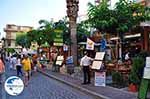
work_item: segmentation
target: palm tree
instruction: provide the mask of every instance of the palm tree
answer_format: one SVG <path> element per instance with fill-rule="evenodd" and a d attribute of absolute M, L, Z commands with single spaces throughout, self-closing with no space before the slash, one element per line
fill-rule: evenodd
<path fill-rule="evenodd" d="M 77 26 L 76 21 L 77 17 L 78 13 L 77 15 L 78 10 L 78 6 L 79 0 L 66 0 L 68 10 L 67 8 L 67 15 L 69 18 L 69 24 L 70 32 L 71 36 L 70 34 L 72 42 L 71 47 L 71 55 L 73 56 L 74 64 L 75 65 L 77 65 L 77 40 L 76 36 L 77 32 Z"/>

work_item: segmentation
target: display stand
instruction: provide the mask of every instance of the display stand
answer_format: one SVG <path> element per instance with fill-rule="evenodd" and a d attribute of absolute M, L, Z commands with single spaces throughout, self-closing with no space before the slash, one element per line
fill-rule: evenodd
<path fill-rule="evenodd" d="M 95 86 L 105 86 L 106 84 L 106 73 L 104 69 L 103 58 L 104 60 L 105 52 L 96 52 L 96 55 L 93 62 L 91 69 L 93 69 L 95 72 Z"/>
<path fill-rule="evenodd" d="M 74 67 L 73 60 L 73 56 L 69 56 L 66 60 L 66 63 L 67 73 L 71 75 L 73 72 L 74 74 Z"/>
<path fill-rule="evenodd" d="M 139 88 L 138 95 L 138 99 L 146 99 L 147 97 L 147 92 L 150 85 L 150 57 L 146 57 L 146 67 L 144 69 L 144 74 Z"/>
<path fill-rule="evenodd" d="M 54 64 L 61 66 L 63 62 L 64 58 L 63 56 L 57 56 L 56 63 Z"/>
<path fill-rule="evenodd" d="M 96 52 L 96 56 L 95 57 L 91 68 L 95 70 L 100 70 L 103 65 L 101 64 L 103 64 L 103 60 L 104 58 L 105 52 Z"/>
<path fill-rule="evenodd" d="M 62 56 L 57 56 L 54 66 L 54 70 L 55 72 L 59 72 L 60 70 L 61 65 L 62 66 L 64 59 L 64 57 Z"/>

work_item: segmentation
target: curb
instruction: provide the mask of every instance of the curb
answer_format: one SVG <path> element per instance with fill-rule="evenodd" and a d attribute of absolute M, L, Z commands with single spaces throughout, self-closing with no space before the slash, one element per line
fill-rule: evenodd
<path fill-rule="evenodd" d="M 70 86 L 79 90 L 86 93 L 91 95 L 99 99 L 112 99 L 110 98 L 105 96 L 92 91 L 87 89 L 74 84 L 69 82 L 66 82 L 66 81 L 55 76 L 44 72 L 40 70 L 37 71 L 45 75 L 46 76 L 47 76 L 56 80 Z"/>

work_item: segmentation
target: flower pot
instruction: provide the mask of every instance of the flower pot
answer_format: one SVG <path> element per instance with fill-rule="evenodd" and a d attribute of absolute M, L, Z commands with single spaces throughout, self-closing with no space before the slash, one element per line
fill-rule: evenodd
<path fill-rule="evenodd" d="M 137 92 L 138 88 L 137 89 L 137 85 L 131 83 L 128 88 L 129 91 L 132 92 Z"/>

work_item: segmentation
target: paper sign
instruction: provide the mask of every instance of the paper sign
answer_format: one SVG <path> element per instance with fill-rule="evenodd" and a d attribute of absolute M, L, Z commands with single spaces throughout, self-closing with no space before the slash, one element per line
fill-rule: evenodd
<path fill-rule="evenodd" d="M 56 61 L 56 65 L 62 65 L 63 61 Z"/>
<path fill-rule="evenodd" d="M 103 60 L 105 53 L 106 52 L 96 52 L 95 60 Z"/>
<path fill-rule="evenodd" d="M 88 50 L 94 50 L 94 42 L 88 38 L 87 39 L 86 49 Z"/>
<path fill-rule="evenodd" d="M 150 67 L 150 57 L 146 57 L 146 67 Z"/>
<path fill-rule="evenodd" d="M 148 79 L 150 79 L 150 67 L 145 67 L 144 69 L 144 73 L 143 78 Z"/>
<path fill-rule="evenodd" d="M 91 68 L 94 69 L 100 70 L 102 63 L 102 61 L 93 61 L 92 66 Z"/>
<path fill-rule="evenodd" d="M 95 72 L 95 86 L 106 86 L 106 72 Z"/>
<path fill-rule="evenodd" d="M 57 60 L 64 60 L 63 56 L 59 56 L 58 55 Z"/>

